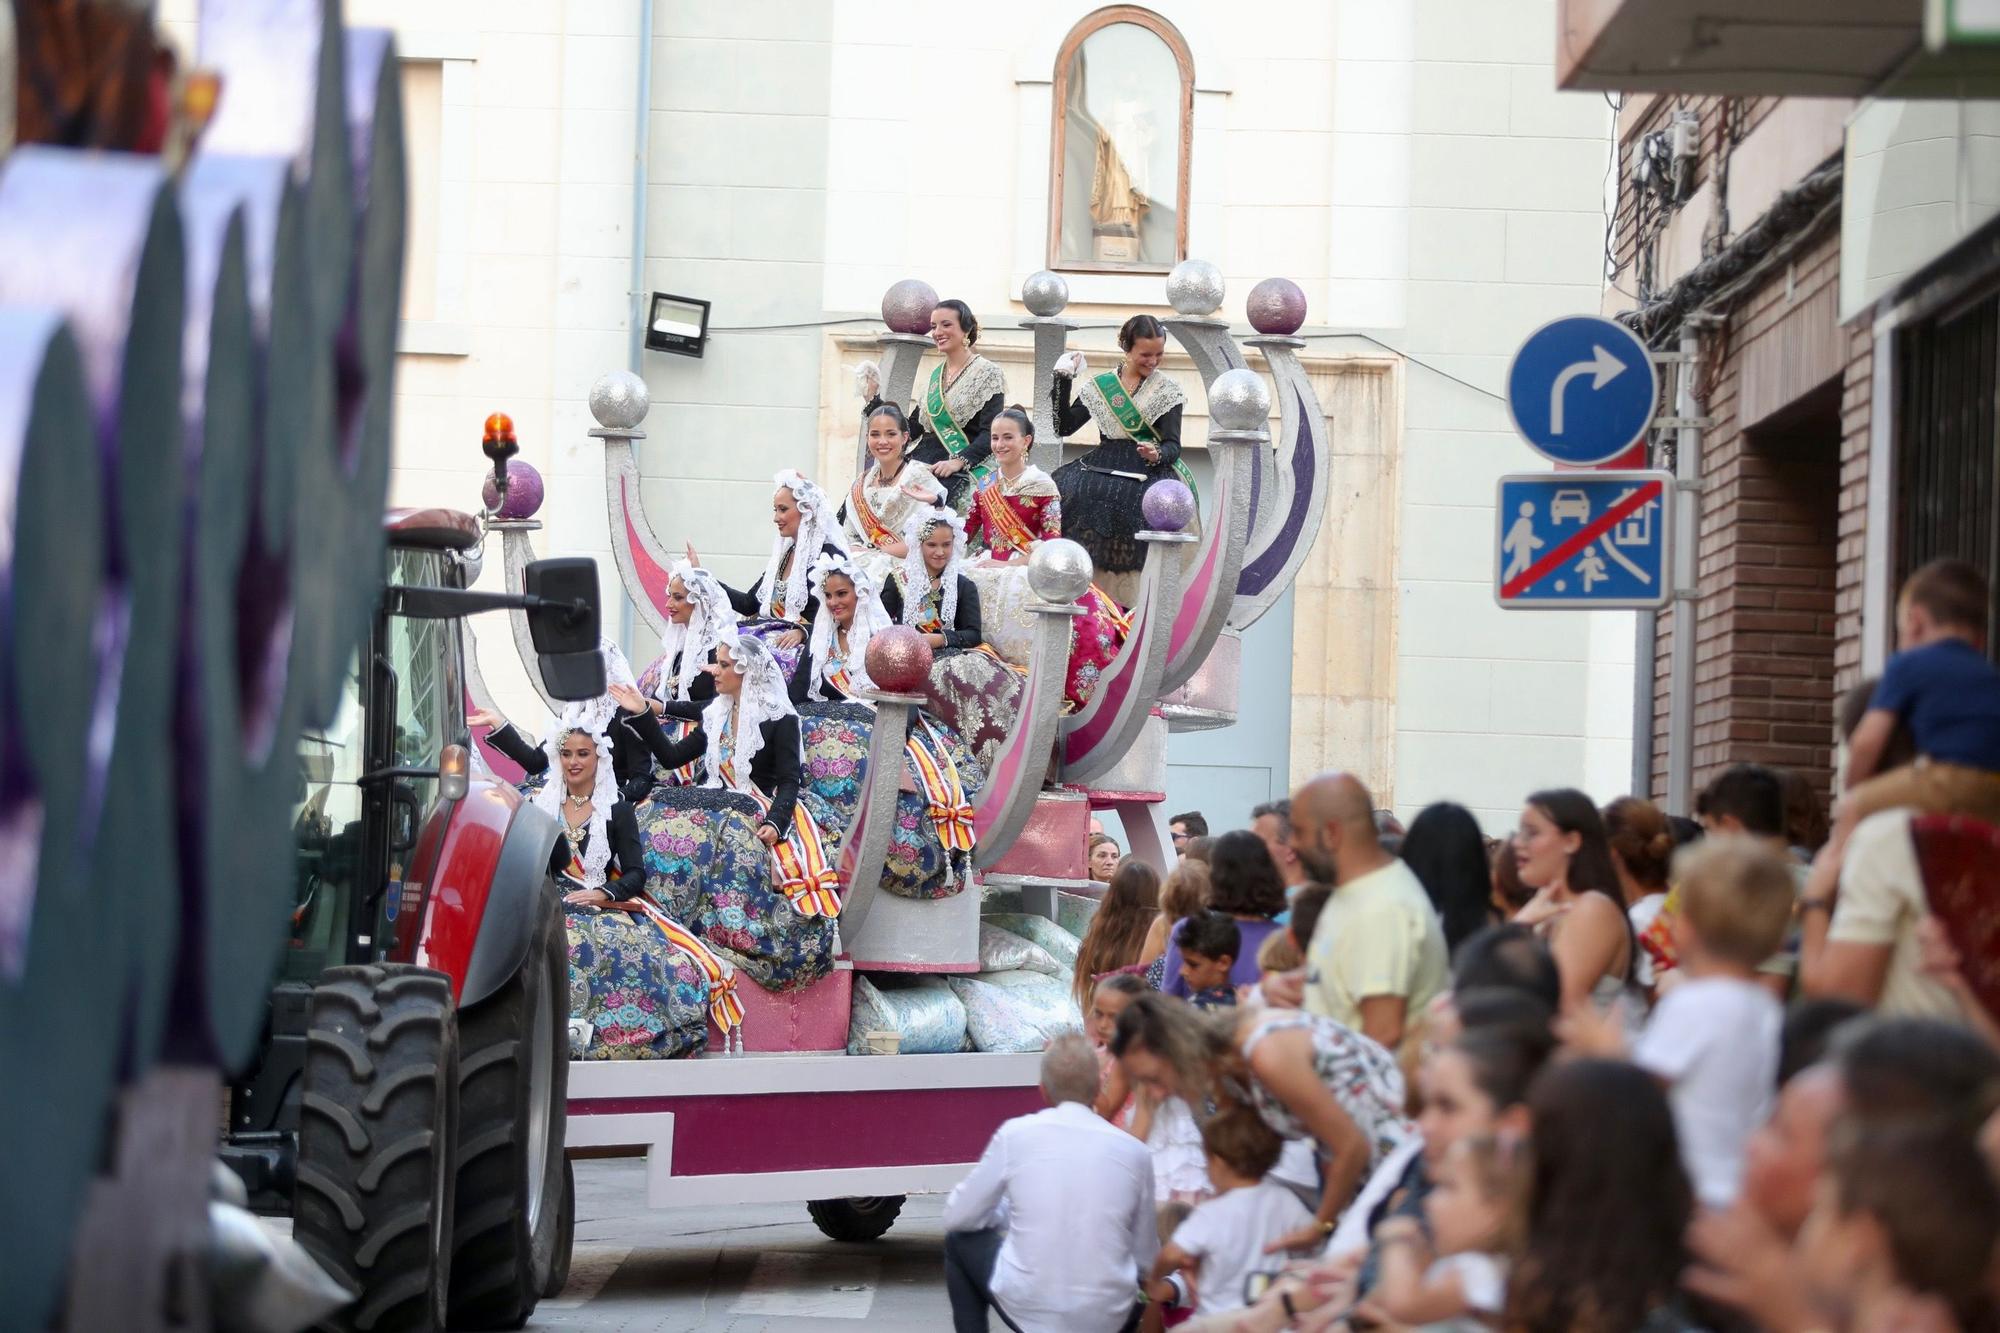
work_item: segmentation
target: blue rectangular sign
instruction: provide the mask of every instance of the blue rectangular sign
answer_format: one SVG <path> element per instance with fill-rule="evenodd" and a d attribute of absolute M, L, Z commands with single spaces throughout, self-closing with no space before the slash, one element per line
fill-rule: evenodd
<path fill-rule="evenodd" d="M 1651 609 L 1663 606 L 1671 596 L 1672 572 L 1668 551 L 1675 478 L 1665 470 L 1510 474 L 1499 479 L 1496 513 L 1495 598 L 1506 609 Z"/>

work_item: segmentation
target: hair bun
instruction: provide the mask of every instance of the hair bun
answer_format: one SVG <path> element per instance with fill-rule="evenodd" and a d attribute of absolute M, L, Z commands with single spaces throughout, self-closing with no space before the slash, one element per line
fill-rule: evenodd
<path fill-rule="evenodd" d="M 1673 840 L 1670 832 L 1661 832 L 1650 839 L 1647 845 L 1649 854 L 1657 858 L 1664 858 L 1670 855 L 1673 849 Z"/>

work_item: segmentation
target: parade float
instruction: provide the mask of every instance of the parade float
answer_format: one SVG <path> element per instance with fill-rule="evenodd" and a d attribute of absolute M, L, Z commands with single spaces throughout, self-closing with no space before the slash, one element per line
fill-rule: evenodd
<path fill-rule="evenodd" d="M 908 896 L 884 870 L 899 801 L 912 799 L 902 740 L 935 691 L 929 647 L 879 636 L 868 649 L 874 723 L 850 826 L 839 831 L 840 953 L 830 973 L 801 988 L 775 991 L 740 983 L 742 1058 L 718 1058 L 729 1043 L 713 1030 L 706 1056 L 680 1060 L 576 1060 L 569 1073 L 570 1149 L 643 1154 L 655 1207 L 801 1201 L 832 1238 L 869 1240 L 889 1229 L 905 1195 L 949 1189 L 1004 1119 L 1038 1108 L 1036 1053 L 1050 1030 L 1077 1022 L 1067 969 L 1096 902 L 1083 857 L 1092 813 L 1115 815 L 1134 854 L 1167 865 L 1158 832 L 1170 733 L 1229 726 L 1236 718 L 1242 633 L 1284 594 L 1319 533 L 1328 456 L 1324 414 L 1298 361 L 1304 294 L 1284 278 L 1258 284 L 1248 302 L 1255 351 L 1275 384 L 1278 430 L 1271 435 L 1273 392 L 1219 316 L 1224 284 L 1214 265 L 1191 259 L 1167 276 L 1168 329 L 1196 365 L 1208 401 L 1206 512 L 1179 481 L 1156 481 L 1144 496 L 1144 564 L 1125 642 L 1082 708 L 1065 709 L 1063 678 L 1076 602 L 1093 580 L 1090 559 L 1074 541 L 1041 542 L 1028 564 L 1033 634 L 1013 665 L 1022 676 L 1017 719 L 985 758 L 973 804 L 972 872 L 946 896 Z M 591 389 L 615 567 L 637 615 L 656 636 L 668 625 L 672 556 L 644 513 L 636 451 L 646 439 L 647 385 L 638 375 L 614 371 Z M 930 339 L 919 335 L 937 298 L 925 283 L 906 279 L 885 297 L 880 373 L 884 401 L 908 402 Z M 1051 374 L 1071 331 L 1061 276 L 1040 272 L 1023 289 L 1036 351 L 1034 417 L 1049 421 Z M 490 519 L 512 589 L 531 560 L 541 481 L 531 474 Z M 1034 461 L 1053 468 L 1063 445 L 1053 429 L 1037 431 Z M 468 683 L 471 704 L 490 709 L 493 699 L 474 663 Z M 532 667 L 529 626 L 517 615 L 514 642 Z M 489 747 L 482 756 L 500 772 L 519 776 Z M 806 718 L 806 769 L 814 770 L 811 717 Z"/>

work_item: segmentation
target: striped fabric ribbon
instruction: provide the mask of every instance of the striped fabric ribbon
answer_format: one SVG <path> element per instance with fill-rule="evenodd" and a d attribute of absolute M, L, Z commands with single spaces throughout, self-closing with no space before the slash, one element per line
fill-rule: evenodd
<path fill-rule="evenodd" d="M 838 917 L 840 910 L 839 875 L 826 852 L 823 835 L 807 808 L 795 801 L 790 831 L 771 848 L 781 890 L 801 916 Z M 740 785 L 735 781 L 732 761 L 722 761 L 721 779 L 731 788 L 749 795 L 756 801 L 762 813 L 768 815 L 772 802 L 753 785 Z"/>
<path fill-rule="evenodd" d="M 964 794 L 962 783 L 947 750 L 928 717 L 918 713 L 917 727 L 913 728 L 906 742 L 906 750 L 928 803 L 928 810 L 943 846 L 950 852 L 967 853 L 974 847 L 974 818 L 972 806 Z"/>
<path fill-rule="evenodd" d="M 725 1051 L 742 1052 L 741 1032 L 745 1011 L 736 991 L 737 977 L 735 969 L 711 950 L 708 946 L 642 894 L 635 900 L 640 910 L 672 946 L 687 954 L 704 974 L 709 982 L 709 1005 L 711 1018 L 723 1036 Z"/>
<path fill-rule="evenodd" d="M 696 759 L 667 773 L 665 780 L 671 785 L 691 786 L 699 784 L 703 759 Z M 669 740 L 677 742 L 684 739 L 696 729 L 697 724 L 686 719 L 662 718 L 661 725 Z"/>

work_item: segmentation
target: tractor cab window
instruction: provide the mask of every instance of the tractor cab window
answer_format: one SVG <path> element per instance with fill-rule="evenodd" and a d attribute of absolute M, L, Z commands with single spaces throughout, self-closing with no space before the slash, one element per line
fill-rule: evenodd
<path fill-rule="evenodd" d="M 444 746 L 462 740 L 464 729 L 458 622 L 390 616 L 378 619 L 365 651 L 349 666 L 335 718 L 323 728 L 306 730 L 299 746 L 304 791 L 294 819 L 297 873 L 291 946 L 283 972 L 288 979 L 313 980 L 326 967 L 368 958 L 399 896 L 395 891 L 423 823 L 437 799 L 437 779 L 421 771 L 436 769 Z M 439 586 L 448 577 L 443 555 L 434 551 L 391 551 L 388 574 L 392 584 Z M 349 958 L 349 933 L 370 939 Z M 377 810 L 380 827 L 369 829 L 369 809 Z M 372 904 L 359 921 L 353 913 Z"/>

